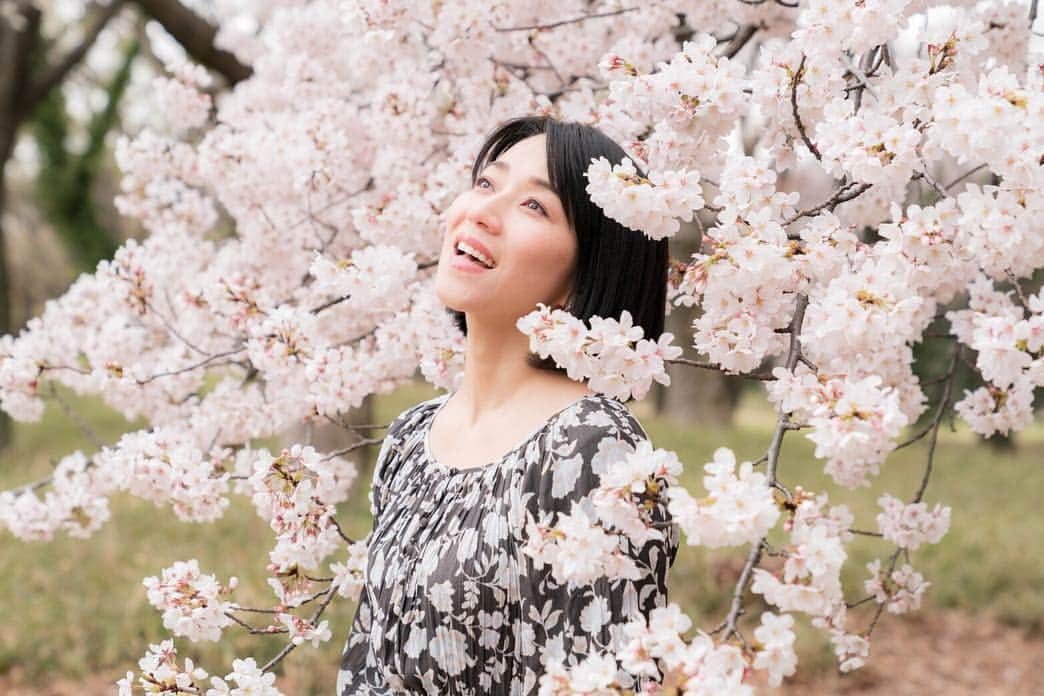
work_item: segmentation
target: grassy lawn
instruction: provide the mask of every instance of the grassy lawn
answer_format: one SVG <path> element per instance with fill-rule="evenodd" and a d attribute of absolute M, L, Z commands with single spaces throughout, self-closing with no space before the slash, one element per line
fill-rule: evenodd
<path fill-rule="evenodd" d="M 264 580 L 271 535 L 248 501 L 235 497 L 225 517 L 217 524 L 197 525 L 179 522 L 170 511 L 122 494 L 112 500 L 112 520 L 89 541 L 60 536 L 50 543 L 23 543 L 6 534 L 0 535 L 0 604 L 8 615 L 0 627 L 0 675 L 17 675 L 17 680 L 79 679 L 98 672 L 116 675 L 133 667 L 148 645 L 167 637 L 158 613 L 149 606 L 140 580 L 179 560 L 198 558 L 202 569 L 224 581 L 234 573 L 241 580 L 235 599 L 244 604 L 265 605 L 272 596 Z M 927 606 L 955 608 L 988 614 L 1040 632 L 1044 622 L 1044 559 L 1037 553 L 1044 524 L 1035 494 L 1044 490 L 1044 428 L 1039 424 L 1019 435 L 1017 449 L 1002 452 L 981 444 L 967 430 L 943 431 L 937 452 L 935 472 L 925 497 L 930 506 L 938 501 L 953 507 L 951 531 L 941 544 L 920 549 L 911 556 L 914 564 L 932 584 L 926 595 Z M 656 446 L 676 451 L 685 465 L 684 484 L 699 491 L 703 465 L 717 446 L 731 446 L 741 458 L 753 459 L 765 452 L 774 419 L 763 399 L 755 394 L 744 400 L 734 427 L 727 430 L 677 426 L 651 416 L 651 404 L 631 404 Z M 812 445 L 798 432 L 786 439 L 779 473 L 785 483 L 830 493 L 832 503 L 849 503 L 861 528 L 873 528 L 877 498 L 884 490 L 909 499 L 922 475 L 927 445 L 923 442 L 896 453 L 870 488 L 853 493 L 833 486 L 812 454 Z M 714 626 L 722 617 L 730 584 L 746 556 L 743 549 L 708 553 L 683 545 L 672 573 L 671 595 L 705 627 Z M 92 449 L 88 441 L 58 407 L 50 407 L 42 424 L 15 426 L 13 445 L 0 455 L 0 488 L 9 488 L 47 474 L 51 460 L 79 448 Z M 335 639 L 318 650 L 303 648 L 286 659 L 282 684 L 293 694 L 329 694 L 342 642 L 355 611 L 352 604 L 342 600 L 327 611 Z M 182 655 L 190 655 L 213 674 L 225 675 L 234 656 L 253 655 L 263 662 L 279 650 L 283 643 L 229 629 L 222 643 L 197 644 L 176 640 Z M 66 397 L 105 442 L 115 442 L 120 432 L 133 427 L 94 399 Z M 851 600 L 859 596 L 867 562 L 890 551 L 881 540 L 859 537 L 852 543 L 847 580 Z M 364 476 L 338 516 L 352 538 L 365 537 L 370 525 Z M 437 393 L 430 387 L 418 384 L 377 400 L 376 422 L 386 423 L 405 408 Z M 804 646 L 804 659 L 825 666 L 830 663 L 819 638 Z M 856 615 L 857 628 L 866 620 Z"/>

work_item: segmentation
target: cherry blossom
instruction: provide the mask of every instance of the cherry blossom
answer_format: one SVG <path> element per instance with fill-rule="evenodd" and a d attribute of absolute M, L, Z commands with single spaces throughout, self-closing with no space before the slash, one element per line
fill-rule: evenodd
<path fill-rule="evenodd" d="M 900 548 L 914 550 L 924 543 L 938 543 L 948 530 L 950 522 L 950 508 L 938 504 L 930 511 L 925 503 L 919 502 L 906 505 L 892 495 L 883 495 L 877 502 L 884 509 L 876 518 L 879 529 L 884 537 Z"/>
<path fill-rule="evenodd" d="M 631 450 L 606 448 L 601 486 L 553 527 L 530 526 L 527 553 L 566 582 L 637 573 L 621 549 L 662 534 L 646 513 L 668 482 L 666 503 L 691 545 L 748 547 L 744 572 L 719 630 L 700 629 L 673 604 L 623 628 L 616 653 L 593 656 L 573 669 L 550 663 L 540 693 L 618 693 L 659 672 L 688 694 L 752 694 L 748 676 L 757 668 L 776 685 L 795 670 L 793 622 L 804 618 L 830 639 L 843 672 L 869 661 L 871 622 L 845 603 L 842 571 L 854 530 L 873 536 L 875 526 L 801 487 L 780 448 L 785 435 L 802 430 L 834 485 L 867 488 L 895 448 L 936 432 L 950 408 L 978 435 L 1011 434 L 1033 422 L 1033 390 L 1044 385 L 1044 295 L 1029 282 L 1044 264 L 1039 222 L 1044 211 L 1044 79 L 1024 3 L 909 0 L 653 3 L 443 0 L 439 2 L 216 2 L 220 46 L 251 65 L 253 77 L 213 97 L 208 72 L 188 60 L 168 64 L 151 95 L 167 123 L 118 138 L 114 154 L 122 174 L 115 208 L 145 230 L 43 307 L 18 335 L 0 337 L 0 408 L 18 421 L 39 421 L 65 390 L 92 396 L 144 428 L 61 458 L 51 476 L 0 493 L 0 526 L 23 540 L 89 536 L 109 519 L 109 498 L 124 491 L 196 524 L 220 519 L 233 496 L 248 496 L 273 533 L 268 566 L 276 631 L 290 647 L 331 637 L 321 612 L 334 598 L 357 597 L 365 581 L 365 541 L 346 537 L 335 512 L 359 477 L 342 452 L 319 453 L 308 441 L 265 450 L 256 443 L 303 425 L 336 422 L 372 394 L 388 394 L 419 375 L 439 390 L 459 387 L 467 342 L 431 283 L 451 202 L 469 183 L 471 165 L 485 134 L 509 116 L 542 114 L 597 126 L 623 146 L 626 160 L 594 159 L 584 172 L 588 195 L 608 216 L 649 239 L 682 238 L 699 229 L 695 254 L 671 260 L 666 308 L 696 307 L 690 334 L 647 336 L 630 315 L 580 318 L 540 304 L 517 321 L 532 350 L 600 394 L 643 400 L 655 382 L 669 387 L 668 364 L 763 380 L 777 423 L 763 458 L 741 463 L 724 447 L 703 468 L 703 492 L 680 486 L 685 457 L 642 443 Z M 241 608 L 191 562 L 176 562 L 146 585 L 169 630 L 194 640 L 214 640 Z M 895 491 L 880 493 L 875 542 L 911 551 L 946 534 L 951 509 Z M 120 692 L 206 691 L 205 675 L 166 641 L 151 647 Z M 929 582 L 895 557 L 871 566 L 868 609 L 896 613 L 916 609 Z M 251 659 L 236 659 L 207 694 L 276 693 L 272 675 Z M 948 345 L 947 366 L 921 383 L 913 350 L 928 340 Z M 433 644 L 444 668 L 459 674 L 461 635 L 443 630 Z M 773 606 L 759 617 L 746 615 L 751 592 Z M 954 395 L 958 374 L 983 384 Z M 308 605 L 318 613 L 304 618 L 286 610 Z M 905 435 L 928 412 L 929 429 Z"/>
<path fill-rule="evenodd" d="M 205 575 L 200 572 L 198 561 L 193 559 L 186 562 L 177 562 L 171 567 L 164 570 L 161 578 L 151 576 L 143 581 L 148 593 L 148 599 L 153 606 L 163 611 L 164 626 L 179 636 L 185 636 L 194 641 L 205 640 L 216 641 L 220 639 L 221 630 L 233 622 L 226 614 L 232 607 L 232 603 L 222 598 L 238 584 L 233 577 L 226 588 L 220 585 L 214 575 Z"/>

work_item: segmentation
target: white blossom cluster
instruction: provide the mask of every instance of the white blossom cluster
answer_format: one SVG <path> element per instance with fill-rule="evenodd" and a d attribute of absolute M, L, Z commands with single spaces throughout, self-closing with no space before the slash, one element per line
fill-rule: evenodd
<path fill-rule="evenodd" d="M 354 467 L 340 457 L 322 457 L 313 447 L 295 445 L 274 457 L 266 450 L 258 450 L 249 481 L 253 491 L 252 499 L 259 515 L 269 521 L 276 538 L 276 547 L 269 553 L 275 572 L 284 572 L 292 568 L 314 569 L 328 556 L 340 548 L 340 535 L 332 517 L 335 505 L 347 498 L 347 492 L 356 474 Z"/>
<path fill-rule="evenodd" d="M 212 103 L 211 96 L 199 89 L 209 87 L 212 81 L 208 72 L 200 66 L 184 61 L 177 64 L 167 66 L 172 78 L 158 77 L 155 81 L 156 99 L 164 119 L 171 126 L 176 129 L 185 129 L 198 128 L 205 123 L 210 114 Z"/>
<path fill-rule="evenodd" d="M 563 310 L 552 310 L 541 302 L 536 310 L 520 318 L 515 326 L 529 338 L 530 350 L 543 358 L 552 357 L 558 365 L 566 369 L 567 375 L 574 380 L 587 380 L 591 389 L 619 399 L 644 398 L 653 381 L 669 387 L 670 379 L 665 370 L 665 362 L 680 356 L 682 349 L 671 344 L 674 335 L 665 332 L 655 340 L 643 337 L 643 327 L 633 325 L 630 313 L 624 309 L 619 319 L 592 317 L 588 329 L 584 321 Z"/>
<path fill-rule="evenodd" d="M 789 542 L 786 547 L 786 558 L 781 574 L 777 576 L 763 569 L 755 569 L 752 591 L 764 595 L 766 601 L 784 611 L 802 612 L 817 617 L 825 617 L 844 607 L 840 578 L 841 567 L 847 555 L 844 545 L 850 535 L 851 515 L 846 506 L 837 506 L 824 511 L 827 501 L 826 494 L 816 498 L 809 498 L 800 503 L 790 524 Z"/>
<path fill-rule="evenodd" d="M 988 384 L 973 391 L 966 390 L 964 398 L 955 405 L 955 409 L 976 433 L 987 436 L 997 433 L 1005 434 L 1026 427 L 1033 419 L 1033 391 L 1044 384 L 1044 290 L 1027 298 L 1025 307 L 1016 304 L 1009 293 L 998 292 L 989 278 L 980 275 L 969 287 L 969 308 L 947 312 L 946 316 L 959 340 L 977 351 L 976 366 Z"/>
<path fill-rule="evenodd" d="M 289 613 L 278 613 L 276 617 L 277 621 L 285 626 L 294 645 L 300 645 L 306 642 L 311 642 L 312 647 L 317 647 L 322 642 L 328 641 L 332 635 L 328 625 L 328 621 L 324 620 L 315 625 L 310 621 Z"/>
<path fill-rule="evenodd" d="M 592 162 L 586 173 L 589 182 L 585 189 L 594 203 L 603 209 L 604 213 L 624 226 L 655 240 L 672 236 L 680 229 L 678 219 L 692 221 L 693 212 L 704 206 L 698 173 L 683 170 L 662 174 L 652 173 L 648 179 L 638 175 L 632 161 L 626 157 L 620 164 L 612 164 L 603 156 Z"/>
<path fill-rule="evenodd" d="M 694 696 L 711 696 L 725 694 L 732 696 L 753 696 L 754 689 L 744 682 L 747 662 L 737 645 L 719 643 L 702 631 L 688 641 L 681 636 L 691 628 L 692 622 L 674 602 L 664 607 L 652 609 L 647 623 L 644 619 L 633 620 L 623 626 L 622 648 L 616 653 L 619 661 L 609 654 L 596 654 L 589 656 L 572 668 L 567 668 L 559 661 L 549 661 L 547 670 L 540 678 L 538 693 L 542 696 L 563 696 L 575 694 L 607 694 L 621 692 L 621 666 L 625 675 L 656 677 L 658 672 L 664 674 L 664 679 L 678 684 L 681 693 Z M 659 682 L 651 682 L 653 690 L 659 687 Z M 639 693 L 656 693 L 644 690 Z"/>
<path fill-rule="evenodd" d="M 886 494 L 879 498 L 878 503 L 883 510 L 876 518 L 878 528 L 885 538 L 900 548 L 914 550 L 924 543 L 938 543 L 949 529 L 951 509 L 938 504 L 930 511 L 925 503 L 921 502 L 904 505 L 901 500 Z"/>
<path fill-rule="evenodd" d="M 147 653 L 137 662 L 140 672 L 136 681 L 134 672 L 128 671 L 125 677 L 117 682 L 119 696 L 133 696 L 136 688 L 147 694 L 164 694 L 184 692 L 192 692 L 196 687 L 196 682 L 206 679 L 207 673 L 204 669 L 195 666 L 191 658 L 184 658 L 184 670 L 177 665 L 177 653 L 172 640 L 165 640 L 158 644 L 150 645 Z"/>
<path fill-rule="evenodd" d="M 622 532 L 635 546 L 640 547 L 650 540 L 663 538 L 663 533 L 650 525 L 639 503 L 643 500 L 658 501 L 663 493 L 663 486 L 674 486 L 683 468 L 675 453 L 660 449 L 654 449 L 648 440 L 641 440 L 631 452 L 628 447 L 621 446 L 620 456 L 614 457 L 608 445 L 600 447 L 598 456 L 604 456 L 610 463 L 600 477 L 598 487 L 589 496 L 596 517 L 606 526 Z"/>
<path fill-rule="evenodd" d="M 922 575 L 914 570 L 908 563 L 888 574 L 882 571 L 880 558 L 866 565 L 871 577 L 864 582 L 864 589 L 873 596 L 877 603 L 886 605 L 887 612 L 898 615 L 919 609 L 924 592 L 931 583 L 925 581 Z"/>
<path fill-rule="evenodd" d="M 0 407 L 14 419 L 24 422 L 38 422 L 43 415 L 45 404 L 37 395 L 39 367 L 34 360 L 23 357 L 11 357 L 0 363 Z M 0 337 L 0 342 L 5 348 L 4 352 L 9 355 L 13 352 L 11 346 L 13 342 L 10 336 Z"/>
<path fill-rule="evenodd" d="M 334 575 L 333 585 L 340 596 L 354 600 L 358 598 L 365 584 L 365 571 L 368 558 L 365 540 L 360 540 L 348 545 L 349 558 L 343 563 L 338 562 L 331 564 L 330 568 Z"/>
<path fill-rule="evenodd" d="M 0 524 L 18 538 L 28 541 L 49 541 L 58 529 L 75 538 L 87 538 L 110 518 L 108 495 L 115 487 L 114 482 L 102 470 L 92 465 L 80 451 L 63 457 L 53 471 L 51 486 L 41 498 L 31 489 L 14 492 L 0 492 Z"/>
<path fill-rule="evenodd" d="M 816 444 L 815 456 L 828 460 L 824 469 L 840 485 L 850 488 L 869 486 L 869 477 L 879 473 L 879 465 L 896 446 L 895 439 L 907 421 L 900 408 L 897 391 L 881 386 L 881 378 L 874 374 L 859 380 L 814 374 L 807 370 L 789 372 L 783 368 L 775 368 L 773 374 L 777 380 L 767 386 L 770 399 L 793 418 L 812 427 L 805 436 Z"/>
<path fill-rule="evenodd" d="M 522 552 L 533 559 L 535 567 L 540 568 L 549 564 L 553 577 L 559 582 L 574 587 L 589 584 L 601 577 L 615 577 L 638 579 L 642 577 L 642 571 L 626 553 L 625 540 L 621 535 L 608 530 L 601 526 L 580 507 L 574 504 L 570 512 L 556 515 L 554 528 L 542 527 L 530 518 L 526 523 L 527 540 Z"/>
<path fill-rule="evenodd" d="M 263 671 L 258 667 L 254 658 L 233 659 L 233 671 L 223 678 L 211 677 L 212 688 L 207 690 L 205 696 L 282 696 L 282 692 L 275 687 L 275 674 Z M 229 686 L 228 681 L 234 682 L 235 686 Z"/>
<path fill-rule="evenodd" d="M 775 330 L 786 326 L 793 311 L 793 294 L 798 282 L 782 220 L 792 213 L 798 196 L 777 191 L 777 176 L 764 160 L 737 156 L 730 159 L 721 172 L 720 192 L 713 202 L 720 210 L 717 224 L 704 235 L 701 251 L 693 255 L 674 302 L 683 305 L 691 305 L 699 301 L 704 311 L 693 323 L 693 346 L 727 372 L 751 372 L 766 358 L 783 352 L 788 342 Z"/>
<path fill-rule="evenodd" d="M 233 671 L 223 678 L 211 677 L 212 688 L 204 690 L 204 684 L 208 674 L 204 669 L 195 666 L 191 658 L 185 658 L 183 669 L 177 666 L 177 652 L 171 640 L 165 640 L 158 644 L 150 645 L 148 653 L 137 663 L 140 671 L 137 677 L 131 670 L 117 682 L 118 696 L 133 696 L 138 693 L 157 695 L 183 693 L 198 693 L 207 696 L 282 696 L 282 692 L 274 686 L 275 674 L 261 671 L 253 658 L 233 659 Z M 235 686 L 230 686 L 226 680 L 234 682 Z"/>
<path fill-rule="evenodd" d="M 350 258 L 336 262 L 318 253 L 309 271 L 315 277 L 316 290 L 338 298 L 347 297 L 354 311 L 398 311 L 406 307 L 409 301 L 408 284 L 403 282 L 404 278 L 412 278 L 416 272 L 416 266 L 411 253 L 404 254 L 398 246 L 374 245 L 353 251 Z"/>
<path fill-rule="evenodd" d="M 704 465 L 705 474 L 703 481 L 707 494 L 703 499 L 696 499 L 683 486 L 669 489 L 670 501 L 668 511 L 686 534 L 688 544 L 718 548 L 756 542 L 775 526 L 780 514 L 765 474 L 754 470 L 752 462 L 742 462 L 738 467 L 734 453 L 725 447 L 715 450 L 713 461 Z"/>
<path fill-rule="evenodd" d="M 117 487 L 158 505 L 169 504 L 180 519 L 193 522 L 209 522 L 220 518 L 228 507 L 229 473 L 219 471 L 218 462 L 205 455 L 186 434 L 171 428 L 157 428 L 151 432 L 135 432 L 124 434 L 114 448 L 105 448 L 95 456 L 95 464 L 115 481 Z"/>
<path fill-rule="evenodd" d="M 144 579 L 148 600 L 154 607 L 163 612 L 164 626 L 178 636 L 184 636 L 194 641 L 220 641 L 221 629 L 233 623 L 228 614 L 234 605 L 223 598 L 239 584 L 234 576 L 227 586 L 222 586 L 213 575 L 201 573 L 197 559 L 187 561 L 178 561 L 162 571 L 162 577 L 151 576 Z"/>
<path fill-rule="evenodd" d="M 780 686 L 784 677 L 794 675 L 797 665 L 797 657 L 794 651 L 795 634 L 792 629 L 795 619 L 789 614 L 778 615 L 771 612 L 766 612 L 761 615 L 761 624 L 754 632 L 754 637 L 761 645 L 756 654 L 753 665 L 757 669 L 765 669 L 768 673 L 769 686 Z"/>

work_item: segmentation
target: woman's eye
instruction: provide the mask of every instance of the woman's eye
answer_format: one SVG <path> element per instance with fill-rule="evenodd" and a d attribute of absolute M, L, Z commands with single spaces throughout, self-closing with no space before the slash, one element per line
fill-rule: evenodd
<path fill-rule="evenodd" d="M 482 184 L 484 183 L 491 186 L 491 184 L 486 177 L 480 177 L 476 180 L 475 185 L 476 187 L 483 188 Z"/>
<path fill-rule="evenodd" d="M 526 201 L 525 205 L 531 209 L 541 213 L 546 216 L 546 211 L 540 203 L 534 199 L 530 199 Z"/>

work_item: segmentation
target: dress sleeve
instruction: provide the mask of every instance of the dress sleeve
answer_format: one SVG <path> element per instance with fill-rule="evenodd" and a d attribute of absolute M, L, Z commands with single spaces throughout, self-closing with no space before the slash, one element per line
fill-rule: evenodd
<path fill-rule="evenodd" d="M 370 490 L 368 496 L 371 514 L 375 524 L 387 502 L 388 492 L 385 484 L 394 469 L 394 464 L 400 457 L 403 446 L 403 436 L 415 426 L 425 407 L 430 407 L 433 399 L 412 406 L 398 415 L 389 425 L 374 464 Z"/>
<path fill-rule="evenodd" d="M 523 576 L 520 581 L 521 617 L 527 634 L 533 636 L 536 649 L 527 657 L 526 682 L 530 684 L 530 668 L 538 679 L 550 663 L 559 662 L 570 668 L 589 655 L 616 652 L 623 643 L 622 626 L 635 617 L 647 619 L 652 609 L 667 605 L 667 576 L 678 549 L 678 529 L 666 509 L 666 494 L 651 511 L 651 517 L 664 532 L 661 539 L 650 539 L 638 547 L 625 537 L 621 547 L 644 574 L 638 580 L 602 577 L 585 586 L 558 582 L 552 574 L 550 564 L 537 568 L 532 558 L 524 553 Z M 601 475 L 621 454 L 620 447 L 632 451 L 639 442 L 648 439 L 638 421 L 618 402 L 595 400 L 575 410 L 552 427 L 546 456 L 528 466 L 522 486 L 522 498 L 527 522 L 531 520 L 544 527 L 554 526 L 561 514 L 573 512 L 572 507 L 579 504 L 594 520 L 593 508 L 585 497 L 597 487 Z M 642 688 L 647 677 L 635 684 L 630 676 L 621 671 L 616 678 L 623 688 Z"/>
<path fill-rule="evenodd" d="M 398 418 L 389 428 L 382 442 L 379 452 L 375 461 L 370 490 L 368 496 L 372 518 L 375 523 L 385 503 L 385 491 L 381 477 L 388 460 L 393 454 L 397 447 L 395 431 L 396 426 L 399 422 Z"/>

